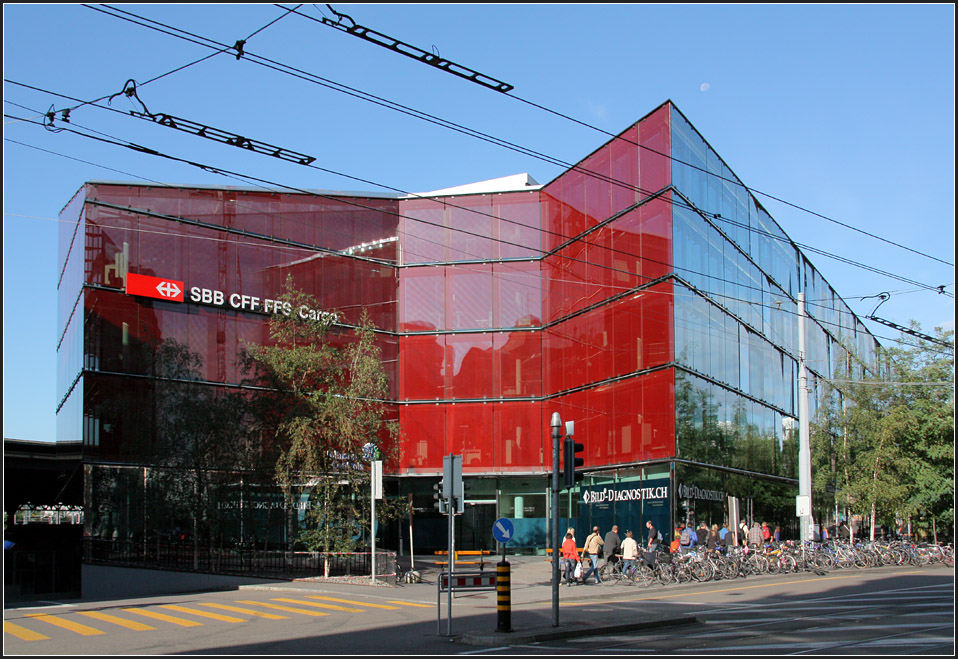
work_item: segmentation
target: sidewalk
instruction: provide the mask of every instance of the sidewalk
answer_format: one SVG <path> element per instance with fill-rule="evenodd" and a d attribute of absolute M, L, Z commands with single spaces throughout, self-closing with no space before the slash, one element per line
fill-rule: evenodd
<path fill-rule="evenodd" d="M 497 591 L 467 591 L 454 593 L 455 617 L 480 614 L 488 621 L 486 628 L 452 634 L 460 643 L 483 646 L 504 646 L 574 637 L 618 633 L 697 623 L 695 616 L 661 612 L 652 607 L 633 607 L 627 611 L 606 610 L 599 616 L 590 613 L 583 617 L 580 607 L 594 601 L 598 603 L 615 596 L 643 592 L 631 586 L 592 584 L 587 585 L 559 586 L 559 626 L 553 626 L 552 562 L 543 556 L 506 556 L 510 566 L 511 632 L 498 632 Z M 318 589 L 354 592 L 358 589 L 401 588 L 403 599 L 433 604 L 440 600 L 444 630 L 447 593 L 438 594 L 437 581 L 444 567 L 433 564 L 433 557 L 418 557 L 414 564 L 423 582 L 393 587 L 363 582 L 297 581 L 245 586 L 239 586 L 241 590 L 274 590 L 305 591 Z M 496 574 L 496 564 L 503 558 L 494 555 L 481 571 L 485 574 Z M 480 573 L 479 565 L 464 565 L 455 570 L 455 574 Z M 402 564 L 408 566 L 408 557 Z"/>

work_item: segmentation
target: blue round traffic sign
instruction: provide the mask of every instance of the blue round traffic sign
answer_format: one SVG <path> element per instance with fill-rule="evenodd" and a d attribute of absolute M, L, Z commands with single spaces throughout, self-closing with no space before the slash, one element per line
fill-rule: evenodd
<path fill-rule="evenodd" d="M 507 543 L 511 541 L 514 535 L 514 527 L 511 519 L 507 518 L 501 518 L 496 520 L 493 526 L 493 535 L 495 540 L 500 543 Z"/>

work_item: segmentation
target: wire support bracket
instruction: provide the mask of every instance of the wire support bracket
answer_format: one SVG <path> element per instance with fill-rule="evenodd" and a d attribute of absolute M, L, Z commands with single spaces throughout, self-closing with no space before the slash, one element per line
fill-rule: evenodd
<path fill-rule="evenodd" d="M 256 140 L 179 117 L 163 113 L 155 114 L 147 112 L 140 112 L 130 111 L 131 115 L 150 120 L 157 124 L 214 141 L 259 153 L 302 165 L 308 165 L 315 161 L 315 157 L 304 154 Z"/>
<path fill-rule="evenodd" d="M 440 56 L 399 40 L 367 27 L 358 24 L 348 15 L 338 12 L 327 4 L 328 8 L 338 17 L 336 21 L 323 17 L 321 22 L 328 26 L 360 38 L 398 53 L 499 92 L 506 93 L 514 89 L 512 85 L 453 62 Z M 349 24 L 343 23 L 347 20 Z"/>

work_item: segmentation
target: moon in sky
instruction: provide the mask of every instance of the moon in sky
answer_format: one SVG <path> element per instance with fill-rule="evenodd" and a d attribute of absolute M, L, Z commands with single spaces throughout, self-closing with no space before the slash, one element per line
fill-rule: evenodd
<path fill-rule="evenodd" d="M 706 82 L 707 83 L 703 83 L 700 85 L 700 89 L 703 93 L 704 92 L 708 91 L 710 87 L 710 84 Z"/>

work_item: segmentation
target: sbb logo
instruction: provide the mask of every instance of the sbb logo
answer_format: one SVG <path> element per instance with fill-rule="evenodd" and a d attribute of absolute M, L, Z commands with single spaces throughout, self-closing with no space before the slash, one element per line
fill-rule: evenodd
<path fill-rule="evenodd" d="M 136 274 L 137 273 L 126 273 L 126 294 L 148 297 L 169 301 L 184 302 L 185 283 L 181 281 Z"/>

